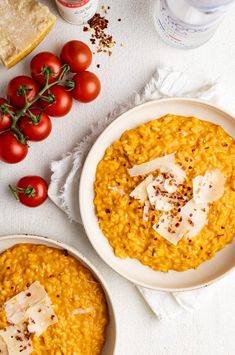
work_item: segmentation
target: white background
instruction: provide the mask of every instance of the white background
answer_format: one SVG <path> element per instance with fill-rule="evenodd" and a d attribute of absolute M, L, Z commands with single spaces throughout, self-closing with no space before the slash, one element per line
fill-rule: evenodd
<path fill-rule="evenodd" d="M 66 216 L 49 201 L 37 209 L 29 209 L 16 203 L 11 197 L 7 188 L 8 183 L 14 184 L 20 177 L 30 174 L 38 174 L 50 180 L 50 161 L 59 159 L 63 153 L 70 151 L 89 129 L 92 123 L 104 117 L 120 103 L 127 100 L 133 93 L 142 89 L 158 65 L 167 65 L 187 72 L 193 77 L 210 78 L 220 77 L 228 91 L 235 92 L 235 10 L 230 12 L 211 41 L 200 48 L 184 51 L 171 48 L 160 41 L 155 31 L 149 12 L 149 0 L 103 0 L 99 5 L 111 5 L 108 17 L 110 21 L 109 31 L 117 42 L 112 58 L 103 54 L 95 55 L 92 68 L 101 78 L 103 89 L 99 98 L 93 103 L 86 105 L 74 103 L 73 110 L 66 118 L 53 118 L 53 131 L 50 137 L 44 142 L 31 145 L 30 154 L 22 163 L 13 166 L 0 163 L 0 235 L 26 233 L 44 235 L 65 241 L 79 249 L 98 267 L 109 284 L 117 311 L 120 332 L 118 342 L 117 355 L 235 355 L 234 325 L 235 321 L 235 284 L 231 284 L 222 289 L 216 290 L 210 301 L 205 303 L 200 310 L 192 314 L 186 314 L 169 321 L 159 322 L 142 299 L 135 287 L 109 269 L 99 258 L 89 243 L 82 227 L 69 222 Z M 39 47 L 22 62 L 9 71 L 1 67 L 0 71 L 1 95 L 5 95 L 5 89 L 8 81 L 16 75 L 28 73 L 28 64 L 33 55 L 42 50 L 59 51 L 63 43 L 72 39 L 80 39 L 89 44 L 89 34 L 83 32 L 81 28 L 66 23 L 58 17 L 56 26 Z M 44 0 L 58 16 L 53 1 Z M 96 64 L 100 64 L 100 69 L 96 69 Z M 235 99 L 233 105 L 235 113 Z M 119 17 L 122 21 L 118 22 Z"/>

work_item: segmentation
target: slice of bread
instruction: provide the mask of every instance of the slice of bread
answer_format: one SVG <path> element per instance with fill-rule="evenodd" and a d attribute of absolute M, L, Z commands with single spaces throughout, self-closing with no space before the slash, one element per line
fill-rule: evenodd
<path fill-rule="evenodd" d="M 56 21 L 56 17 L 49 11 L 48 7 L 35 0 L 0 0 L 0 58 L 4 65 L 8 68 L 12 67 L 33 50 L 44 38 L 51 29 Z"/>

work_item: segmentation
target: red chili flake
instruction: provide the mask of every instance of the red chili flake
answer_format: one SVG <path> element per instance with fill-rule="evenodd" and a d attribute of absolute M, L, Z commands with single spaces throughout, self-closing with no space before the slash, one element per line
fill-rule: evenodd
<path fill-rule="evenodd" d="M 29 292 L 25 295 L 28 297 L 32 296 L 31 295 L 31 293 Z"/>
<path fill-rule="evenodd" d="M 52 321 L 55 317 L 55 315 L 51 315 L 51 319 Z"/>
<path fill-rule="evenodd" d="M 15 336 L 15 339 L 18 341 L 23 341 L 22 337 L 18 336 Z"/>
<path fill-rule="evenodd" d="M 222 143 L 222 147 L 223 146 L 225 147 L 229 145 L 226 143 Z"/>
<path fill-rule="evenodd" d="M 96 67 L 99 68 L 100 68 L 100 64 L 97 64 Z"/>
<path fill-rule="evenodd" d="M 8 267 L 5 269 L 9 270 L 10 268 L 10 266 L 6 266 Z"/>
<path fill-rule="evenodd" d="M 105 211 L 107 214 L 111 213 L 110 209 L 106 208 Z"/>
<path fill-rule="evenodd" d="M 204 148 L 205 150 L 209 149 L 209 146 L 208 146 Z"/>
<path fill-rule="evenodd" d="M 39 314 L 41 311 L 41 309 L 38 309 Z"/>
<path fill-rule="evenodd" d="M 155 219 L 155 215 L 152 216 L 152 221 L 156 220 Z"/>
<path fill-rule="evenodd" d="M 190 169 L 192 169 L 192 166 L 187 167 Z"/>
<path fill-rule="evenodd" d="M 188 215 L 191 217 L 194 215 L 191 213 Z"/>
<path fill-rule="evenodd" d="M 180 223 L 177 222 L 175 225 L 175 227 L 179 227 Z"/>
<path fill-rule="evenodd" d="M 27 282 L 26 287 L 29 287 L 30 285 L 30 283 L 28 283 Z"/>
<path fill-rule="evenodd" d="M 97 46 L 96 51 L 97 53 L 101 52 L 108 53 L 108 55 L 111 55 L 111 51 L 106 49 L 109 49 L 113 47 L 116 43 L 111 35 L 105 33 L 105 31 L 108 27 L 109 21 L 103 16 L 102 16 L 98 13 L 96 13 L 88 22 L 88 28 L 87 26 L 83 28 L 84 33 L 85 32 L 92 31 L 91 37 L 90 39 L 91 43 Z M 107 13 L 106 9 L 104 13 Z"/>
<path fill-rule="evenodd" d="M 121 18 L 119 18 L 118 20 L 120 23 L 121 19 Z"/>
<path fill-rule="evenodd" d="M 225 227 L 223 226 L 221 226 L 221 229 L 225 229 Z"/>
<path fill-rule="evenodd" d="M 153 257 L 155 253 L 155 249 L 153 249 L 152 251 L 152 255 Z"/>
<path fill-rule="evenodd" d="M 70 255 L 69 254 L 67 250 L 65 248 L 63 251 L 63 255 L 66 256 Z M 49 276 L 52 277 L 53 277 L 53 275 Z"/>

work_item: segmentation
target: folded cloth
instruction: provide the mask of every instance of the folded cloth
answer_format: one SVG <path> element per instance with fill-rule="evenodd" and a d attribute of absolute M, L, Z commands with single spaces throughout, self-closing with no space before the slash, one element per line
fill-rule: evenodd
<path fill-rule="evenodd" d="M 56 205 L 66 212 L 69 218 L 73 221 L 81 223 L 78 200 L 78 192 L 79 178 L 84 160 L 93 143 L 107 125 L 120 115 L 129 109 L 148 101 L 165 98 L 174 97 L 189 97 L 198 98 L 222 105 L 225 104 L 223 91 L 218 81 L 205 81 L 203 84 L 193 80 L 184 73 L 167 68 L 158 68 L 149 82 L 140 94 L 136 94 L 126 103 L 120 105 L 104 119 L 92 126 L 90 134 L 86 136 L 79 142 L 71 153 L 67 153 L 61 160 L 52 162 L 51 167 L 52 172 L 51 181 L 49 188 L 49 196 Z M 205 296 L 213 293 L 214 285 L 206 288 L 192 291 L 171 293 L 152 290 L 137 286 L 137 288 L 158 318 L 161 319 L 169 318 L 183 311 L 191 311 L 198 307 Z"/>

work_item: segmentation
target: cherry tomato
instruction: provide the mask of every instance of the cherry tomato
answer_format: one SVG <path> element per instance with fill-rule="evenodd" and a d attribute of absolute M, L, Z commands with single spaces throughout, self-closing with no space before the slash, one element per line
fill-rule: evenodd
<path fill-rule="evenodd" d="M 31 74 L 34 80 L 40 84 L 45 85 L 45 76 L 41 73 L 45 73 L 48 72 L 49 74 L 49 83 L 55 82 L 59 77 L 62 71 L 62 64 L 60 60 L 57 56 L 52 53 L 48 52 L 41 52 L 34 57 L 31 62 L 30 65 Z"/>
<path fill-rule="evenodd" d="M 72 97 L 70 93 L 63 87 L 58 85 L 56 85 L 52 87 L 51 86 L 50 91 L 51 95 L 54 97 L 55 101 L 51 104 L 41 99 L 40 101 L 41 105 L 47 114 L 51 116 L 58 117 L 64 116 L 71 110 L 72 104 Z M 43 95 L 49 97 L 50 95 L 47 90 Z"/>
<path fill-rule="evenodd" d="M 9 131 L 2 133 L 0 136 L 0 160 L 10 164 L 17 163 L 23 160 L 26 156 L 28 152 L 28 148 L 26 144 L 24 144 L 20 143 L 13 133 L 14 132 Z"/>
<path fill-rule="evenodd" d="M 23 89 L 25 90 L 27 99 L 29 101 L 33 100 L 38 93 L 39 91 L 39 87 L 37 83 L 31 78 L 27 76 L 19 76 L 14 78 L 9 82 L 7 89 L 7 96 L 9 100 L 9 101 L 12 105 L 13 106 L 17 108 L 23 108 L 25 105 L 25 99 L 23 95 L 19 95 L 20 92 L 22 94 Z"/>
<path fill-rule="evenodd" d="M 86 70 L 90 65 L 92 61 L 92 53 L 89 47 L 84 43 L 80 41 L 74 40 L 71 41 L 66 43 L 63 47 L 61 52 L 61 56 L 60 56 L 63 63 L 67 63 L 70 67 L 70 71 L 76 73 Z"/>
<path fill-rule="evenodd" d="M 19 122 L 19 126 L 20 130 L 28 140 L 33 141 L 41 141 L 47 138 L 51 132 L 52 128 L 51 120 L 50 119 L 47 114 L 38 109 L 31 109 L 30 111 L 33 116 L 34 117 L 25 116 L 21 117 Z"/>
<path fill-rule="evenodd" d="M 75 75 L 72 79 L 72 81 L 74 81 L 75 86 L 71 93 L 74 99 L 86 103 L 91 101 L 95 99 L 99 94 L 101 90 L 101 85 L 100 81 L 97 76 L 93 73 L 88 71 L 84 71 Z"/>
<path fill-rule="evenodd" d="M 9 185 L 11 191 L 14 195 L 17 200 L 23 204 L 29 207 L 36 207 L 40 205 L 47 199 L 48 195 L 48 187 L 47 183 L 44 179 L 39 176 L 25 176 L 19 180 L 16 186 L 17 187 L 11 187 L 13 186 Z"/>
<path fill-rule="evenodd" d="M 6 111 L 3 115 L 0 109 L 0 131 L 3 131 L 9 129 L 12 123 L 12 119 L 9 113 L 6 113 Z M 6 104 L 4 105 L 8 105 L 8 101 L 5 99 L 0 97 L 0 106 Z M 8 106 L 7 109 L 12 112 L 15 113 L 15 111 L 13 107 L 12 106 Z"/>

